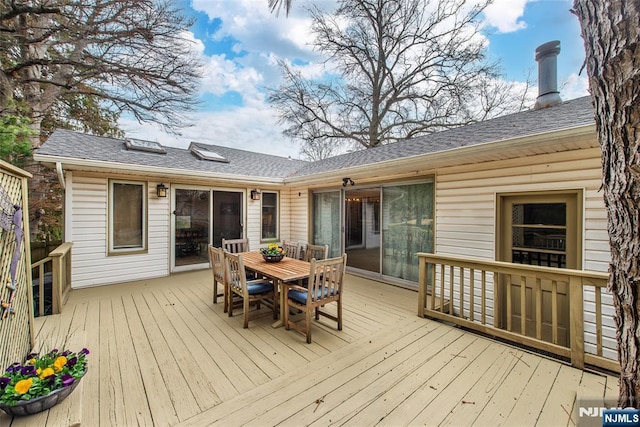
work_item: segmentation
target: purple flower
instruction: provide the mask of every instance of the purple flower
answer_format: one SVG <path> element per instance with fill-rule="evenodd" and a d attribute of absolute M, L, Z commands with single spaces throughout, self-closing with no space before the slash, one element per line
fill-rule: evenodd
<path fill-rule="evenodd" d="M 36 374 L 36 369 L 34 366 L 30 365 L 29 365 L 21 368 L 21 374 L 24 376 L 35 376 Z"/>
<path fill-rule="evenodd" d="M 0 389 L 4 389 L 11 381 L 11 379 L 6 377 L 0 377 Z"/>
<path fill-rule="evenodd" d="M 71 351 L 67 350 L 63 352 L 62 351 L 61 356 L 62 356 L 66 357 L 71 354 Z"/>
<path fill-rule="evenodd" d="M 70 369 L 71 368 L 77 363 L 77 357 L 75 356 L 69 359 L 68 358 L 67 365 Z"/>
<path fill-rule="evenodd" d="M 86 355 L 90 354 L 89 350 L 86 348 L 84 348 L 78 353 Z"/>
<path fill-rule="evenodd" d="M 56 379 L 57 375 L 54 374 L 44 379 L 44 381 L 48 381 L 48 384 L 46 384 L 50 387 L 53 387 Z"/>
<path fill-rule="evenodd" d="M 75 379 L 74 377 L 68 374 L 64 374 L 61 378 L 62 378 L 62 383 L 63 387 L 67 387 L 74 383 Z"/>
<path fill-rule="evenodd" d="M 6 372 L 9 373 L 16 372 L 20 370 L 21 368 L 21 364 L 18 362 L 14 362 L 13 364 L 8 367 L 7 366 Z"/>

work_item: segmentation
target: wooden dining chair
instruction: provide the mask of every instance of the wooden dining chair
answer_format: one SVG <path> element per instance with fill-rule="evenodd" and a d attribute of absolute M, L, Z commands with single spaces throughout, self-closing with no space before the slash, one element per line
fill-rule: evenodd
<path fill-rule="evenodd" d="M 310 273 L 308 288 L 303 287 L 293 283 L 284 283 L 282 292 L 285 292 L 284 323 L 287 330 L 292 327 L 306 336 L 307 343 L 311 343 L 311 329 L 312 313 L 314 313 L 317 321 L 321 315 L 337 322 L 337 329 L 342 331 L 342 306 L 343 284 L 347 257 L 345 253 L 340 257 L 323 260 L 311 259 Z M 304 319 L 294 322 L 290 317 L 289 310 L 292 307 L 304 312 Z M 337 302 L 337 312 L 335 316 L 320 309 L 332 302 Z"/>
<path fill-rule="evenodd" d="M 327 259 L 329 250 L 329 245 L 315 245 L 307 244 L 304 253 L 304 260 L 308 262 L 315 258 L 317 260 L 323 260 Z"/>
<path fill-rule="evenodd" d="M 300 243 L 298 242 L 284 241 L 283 240 L 282 247 L 285 253 L 285 256 L 290 258 L 299 259 L 300 257 Z"/>
<path fill-rule="evenodd" d="M 217 304 L 218 297 L 224 297 L 224 312 L 227 312 L 227 292 L 225 284 L 224 261 L 224 250 L 221 248 L 217 248 L 211 245 L 208 245 L 208 249 L 210 262 L 210 266 L 212 270 L 213 280 L 213 303 Z M 218 293 L 218 284 L 222 285 L 223 293 L 221 294 Z"/>
<path fill-rule="evenodd" d="M 232 253 L 238 253 L 245 252 L 249 251 L 249 243 L 248 239 L 245 238 L 241 239 L 222 239 L 222 248 L 226 251 Z"/>
<path fill-rule="evenodd" d="M 228 303 L 228 315 L 232 318 L 234 309 L 233 298 L 234 294 L 242 297 L 243 307 L 243 327 L 248 329 L 249 315 L 249 306 L 254 302 L 259 310 L 261 300 L 269 298 L 273 301 L 276 301 L 276 292 L 274 283 L 265 279 L 247 280 L 242 254 L 235 254 L 224 252 L 226 281 L 229 290 Z M 278 315 L 277 307 L 277 303 L 272 304 L 274 321 Z"/>

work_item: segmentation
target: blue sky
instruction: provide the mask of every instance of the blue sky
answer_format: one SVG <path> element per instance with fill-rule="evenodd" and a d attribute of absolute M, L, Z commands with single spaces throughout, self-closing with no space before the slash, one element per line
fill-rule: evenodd
<path fill-rule="evenodd" d="M 287 19 L 282 12 L 279 17 L 268 11 L 267 0 L 178 0 L 185 12 L 196 19 L 191 31 L 185 35 L 204 64 L 204 74 L 199 95 L 203 106 L 191 117 L 195 125 L 181 130 L 181 135 L 168 134 L 155 126 L 122 119 L 121 124 L 128 136 L 158 141 L 164 145 L 186 147 L 192 141 L 232 147 L 283 156 L 299 157 L 299 143 L 285 139 L 281 134 L 282 128 L 274 111 L 266 101 L 266 87 L 277 87 L 281 80 L 275 64 L 277 59 L 283 58 L 295 64 L 302 64 L 301 72 L 316 76 L 319 71 L 317 54 L 310 49 L 309 21 L 305 9 L 308 0 L 293 0 L 293 10 Z M 558 58 L 558 82 L 562 99 L 566 100 L 587 95 L 587 80 L 585 72 L 577 76 L 585 56 L 577 18 L 569 12 L 573 1 L 553 0 L 494 0 L 493 4 L 485 11 L 483 33 L 487 40 L 489 57 L 500 61 L 507 81 L 524 82 L 529 74 L 534 83 L 537 78 L 537 65 L 534 59 L 535 48 L 548 41 L 557 40 L 561 41 L 561 52 Z M 336 0 L 318 0 L 313 3 L 327 9 L 335 5 Z"/>

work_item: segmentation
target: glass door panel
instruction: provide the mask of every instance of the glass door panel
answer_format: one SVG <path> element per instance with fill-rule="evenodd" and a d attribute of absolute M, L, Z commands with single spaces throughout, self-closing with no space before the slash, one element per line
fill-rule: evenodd
<path fill-rule="evenodd" d="M 341 215 L 340 211 L 341 197 L 340 190 L 333 192 L 313 193 L 313 244 L 318 245 L 329 245 L 329 257 L 338 257 L 341 253 Z"/>
<path fill-rule="evenodd" d="M 175 234 L 174 238 L 175 246 L 175 267 L 197 264 L 208 263 L 208 255 L 207 246 L 209 241 L 210 199 L 210 192 L 205 190 L 177 189 L 174 191 L 175 197 L 174 226 Z"/>
<path fill-rule="evenodd" d="M 383 204 L 382 208 L 383 228 L 383 275 L 389 276 L 414 282 L 418 282 L 418 264 L 417 252 L 433 253 L 433 217 L 434 213 L 433 194 L 433 183 L 418 183 L 407 185 L 383 187 Z"/>
<path fill-rule="evenodd" d="M 562 268 L 566 268 L 566 242 L 567 238 L 566 203 L 513 203 L 512 208 L 512 262 L 517 263 Z"/>
<path fill-rule="evenodd" d="M 347 255 L 347 265 L 356 268 L 380 274 L 380 188 L 352 190 L 345 192 L 345 251 Z"/>
<path fill-rule="evenodd" d="M 243 196 L 243 192 L 221 191 L 213 191 L 213 246 L 217 247 L 221 247 L 222 243 L 222 239 L 236 239 L 243 238 L 243 208 L 242 204 Z"/>

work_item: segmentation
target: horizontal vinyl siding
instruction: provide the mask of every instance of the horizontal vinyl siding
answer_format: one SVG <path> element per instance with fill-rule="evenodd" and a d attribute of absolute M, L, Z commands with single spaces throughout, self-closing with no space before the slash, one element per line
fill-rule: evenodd
<path fill-rule="evenodd" d="M 601 176 L 600 149 L 593 149 L 536 156 L 469 166 L 446 168 L 438 171 L 436 181 L 436 253 L 495 260 L 496 237 L 496 194 L 578 189 L 583 190 L 583 240 L 582 269 L 607 273 L 610 257 L 608 241 L 606 212 L 600 190 Z M 603 326 L 605 357 L 615 358 L 615 327 L 612 322 L 613 309 L 610 295 L 603 291 Z M 585 309 L 585 347 L 587 352 L 595 353 L 594 292 L 591 288 L 584 291 Z M 479 277 L 476 277 L 475 296 L 475 316 L 479 319 Z M 459 301 L 459 288 L 456 281 L 453 298 Z M 487 296 L 493 295 L 493 286 L 488 279 Z M 465 314 L 467 314 L 469 297 L 468 292 L 465 296 Z M 489 318 L 486 323 L 492 323 L 493 319 Z"/>
<path fill-rule="evenodd" d="M 291 191 L 291 239 L 299 242 L 303 244 L 307 244 L 309 239 L 309 229 L 311 221 L 309 210 L 309 194 L 307 189 L 299 188 L 292 188 Z"/>
<path fill-rule="evenodd" d="M 575 152 L 544 155 L 478 165 L 467 168 L 455 167 L 438 171 L 436 183 L 436 253 L 478 257 L 495 261 L 495 212 L 496 194 L 516 192 L 527 192 L 578 189 L 584 189 L 583 264 L 586 270 L 607 271 L 606 266 L 602 267 L 602 259 L 608 260 L 608 241 L 604 208 L 601 194 L 598 190 L 600 186 L 600 149 L 592 149 Z M 459 244 L 451 237 L 463 237 Z M 587 268 L 588 264 L 597 268 Z"/>
<path fill-rule="evenodd" d="M 247 202 L 245 226 L 245 236 L 249 241 L 250 249 L 254 250 L 260 247 L 261 227 L 261 212 L 262 200 L 251 200 L 250 195 L 250 190 L 247 188 Z"/>
<path fill-rule="evenodd" d="M 285 240 L 289 241 L 293 241 L 291 234 L 291 193 L 289 189 L 283 189 L 279 191 L 280 197 L 280 202 L 279 209 L 280 207 L 279 218 L 279 233 L 280 241 Z"/>
<path fill-rule="evenodd" d="M 76 288 L 165 276 L 169 274 L 168 265 L 169 218 L 168 211 L 169 198 L 159 199 L 152 195 L 156 183 L 148 182 L 147 252 L 142 254 L 108 256 L 108 215 L 108 179 L 84 177 L 74 174 L 71 188 L 67 190 L 71 198 L 71 222 L 70 240 L 74 243 L 72 251 L 73 273 L 72 285 Z"/>

